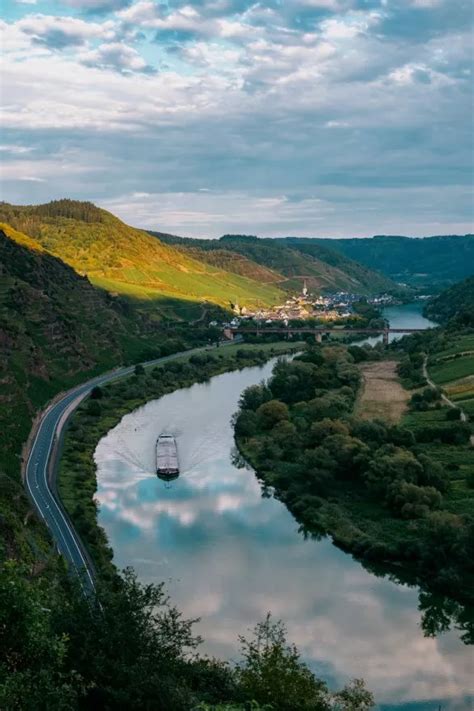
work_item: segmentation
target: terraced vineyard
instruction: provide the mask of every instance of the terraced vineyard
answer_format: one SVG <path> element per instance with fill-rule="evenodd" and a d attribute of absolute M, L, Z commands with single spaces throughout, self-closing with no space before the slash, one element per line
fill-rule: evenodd
<path fill-rule="evenodd" d="M 440 385 L 450 399 L 470 416 L 474 416 L 474 334 L 464 334 L 454 338 L 447 347 L 431 356 L 428 363 L 430 375 L 434 382 Z"/>

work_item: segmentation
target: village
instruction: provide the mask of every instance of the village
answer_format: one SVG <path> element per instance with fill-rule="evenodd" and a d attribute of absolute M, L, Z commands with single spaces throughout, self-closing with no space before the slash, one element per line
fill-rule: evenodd
<path fill-rule="evenodd" d="M 305 281 L 301 293 L 290 297 L 282 304 L 267 308 L 258 308 L 254 311 L 244 306 L 240 307 L 237 303 L 233 305 L 234 318 L 222 326 L 236 328 L 243 322 L 251 322 L 268 324 L 277 323 L 286 327 L 291 321 L 314 320 L 323 323 L 342 321 L 358 316 L 354 305 L 363 300 L 367 303 L 379 308 L 400 303 L 394 296 L 386 293 L 367 298 L 360 294 L 341 291 L 332 293 L 314 295 L 309 292 Z M 217 321 L 213 321 L 210 326 L 218 326 Z"/>

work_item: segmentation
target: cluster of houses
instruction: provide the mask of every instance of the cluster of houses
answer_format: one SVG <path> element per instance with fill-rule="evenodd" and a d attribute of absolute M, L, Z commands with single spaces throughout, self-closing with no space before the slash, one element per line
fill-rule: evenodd
<path fill-rule="evenodd" d="M 280 325 L 287 326 L 290 321 L 313 319 L 323 322 L 332 322 L 347 319 L 355 315 L 354 304 L 362 298 L 360 294 L 345 292 L 341 291 L 324 295 L 310 295 L 305 281 L 301 294 L 290 297 L 282 304 L 271 307 L 252 310 L 244 306 L 240 307 L 237 303 L 233 307 L 234 318 L 223 326 L 229 327 L 238 327 L 242 321 L 270 324 L 276 322 Z M 383 294 L 366 301 L 380 307 L 389 305 L 397 302 L 390 294 Z M 217 326 L 218 322 L 211 322 L 210 326 Z"/>

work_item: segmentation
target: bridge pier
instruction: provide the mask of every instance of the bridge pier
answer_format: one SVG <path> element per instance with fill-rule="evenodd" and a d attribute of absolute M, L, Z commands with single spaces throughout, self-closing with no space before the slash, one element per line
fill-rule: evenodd
<path fill-rule="evenodd" d="M 383 343 L 384 345 L 388 345 L 389 343 L 389 330 L 387 329 L 386 328 L 383 332 Z"/>
<path fill-rule="evenodd" d="M 315 339 L 317 343 L 321 343 L 322 341 L 322 334 L 323 333 L 319 332 L 315 334 Z"/>

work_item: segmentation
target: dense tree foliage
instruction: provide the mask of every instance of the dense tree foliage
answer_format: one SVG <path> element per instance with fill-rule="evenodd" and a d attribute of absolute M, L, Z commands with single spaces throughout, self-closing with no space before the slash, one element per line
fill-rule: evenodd
<path fill-rule="evenodd" d="M 193 632 L 193 620 L 184 619 L 168 598 L 162 585 L 141 585 L 129 569 L 106 586 L 99 585 L 96 599 L 86 599 L 75 584 L 58 571 L 50 570 L 42 576 L 34 576 L 23 566 L 10 561 L 0 571 L 0 707 L 6 711 L 77 711 L 91 709 L 157 711 L 186 711 L 216 707 L 237 709 L 264 708 L 268 711 L 328 710 L 333 708 L 357 711 L 366 711 L 373 706 L 373 697 L 358 679 L 339 692 L 331 693 L 324 682 L 318 679 L 300 659 L 297 649 L 288 643 L 282 623 L 267 617 L 248 639 L 242 638 L 242 661 L 236 666 L 199 656 L 197 649 L 201 640 Z"/>
<path fill-rule="evenodd" d="M 237 440 L 242 451 L 251 461 L 265 485 L 271 485 L 276 493 L 289 507 L 306 530 L 317 535 L 322 531 L 331 533 L 336 541 L 366 560 L 401 563 L 419 578 L 467 600 L 472 596 L 471 583 L 474 579 L 472 548 L 473 518 L 452 513 L 444 508 L 452 487 L 450 470 L 424 451 L 425 443 L 433 441 L 450 446 L 465 446 L 471 433 L 469 423 L 446 419 L 431 421 L 413 431 L 400 425 L 390 425 L 384 422 L 360 420 L 353 415 L 352 410 L 359 384 L 359 372 L 354 365 L 353 349 L 334 345 L 311 350 L 289 362 L 279 361 L 268 382 L 243 393 L 235 423 Z M 440 408 L 439 392 L 430 387 L 412 396 L 410 406 L 413 411 L 436 411 Z M 419 339 L 404 350 L 411 362 L 420 363 Z M 436 551 L 442 537 L 446 555 L 437 556 Z M 452 577 L 447 576 L 445 567 L 448 559 Z"/>
<path fill-rule="evenodd" d="M 371 238 L 359 239 L 331 239 L 331 247 L 347 257 L 351 258 L 373 270 L 377 270 L 399 282 L 414 286 L 432 290 L 434 286 L 438 287 L 451 284 L 470 275 L 474 258 L 474 235 L 451 235 L 417 239 L 400 236 L 386 236 L 382 235 Z M 288 242 L 294 247 L 310 249 L 312 244 L 326 246 L 328 240 L 288 238 Z"/>
<path fill-rule="evenodd" d="M 429 301 L 425 308 L 425 314 L 429 317 L 440 322 L 445 323 L 451 319 L 454 319 L 465 326 L 474 327 L 474 276 L 471 276 L 461 282 L 454 285 L 442 292 L 435 298 Z M 474 243 L 474 236 L 471 241 Z"/>

